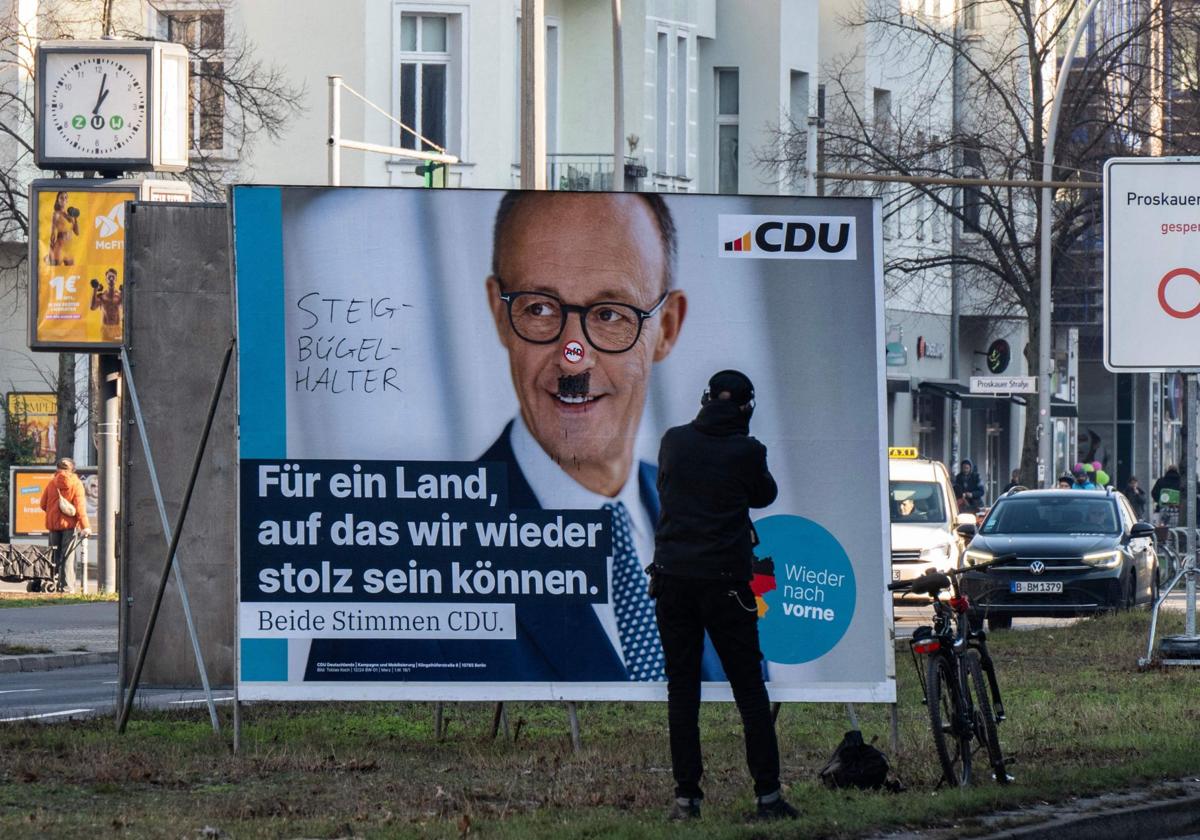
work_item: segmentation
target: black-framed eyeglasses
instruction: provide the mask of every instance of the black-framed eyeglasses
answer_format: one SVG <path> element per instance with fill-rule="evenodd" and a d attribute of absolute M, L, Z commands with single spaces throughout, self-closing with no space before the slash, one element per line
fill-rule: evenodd
<path fill-rule="evenodd" d="M 556 296 L 541 292 L 499 292 L 500 299 L 506 302 L 510 324 L 518 337 L 533 344 L 548 344 L 557 341 L 564 331 L 568 314 L 575 313 L 579 315 L 585 339 L 598 351 L 608 353 L 622 353 L 632 349 L 639 339 L 645 321 L 659 313 L 672 292 L 666 291 L 649 311 L 626 303 L 609 301 L 601 301 L 585 306 L 564 303 Z"/>

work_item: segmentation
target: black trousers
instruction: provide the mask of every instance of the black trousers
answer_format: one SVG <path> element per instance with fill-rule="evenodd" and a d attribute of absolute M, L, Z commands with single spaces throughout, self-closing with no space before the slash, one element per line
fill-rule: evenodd
<path fill-rule="evenodd" d="M 779 755 L 775 729 L 762 672 L 755 597 L 746 583 L 664 576 L 662 590 L 656 602 L 656 617 L 665 656 L 665 666 L 668 682 L 668 716 L 672 765 L 677 797 L 703 798 L 699 784 L 703 771 L 699 727 L 701 668 L 705 630 L 711 639 L 731 686 L 743 723 L 747 762 L 757 795 L 764 796 L 779 791 Z"/>
<path fill-rule="evenodd" d="M 67 564 L 74 562 L 74 553 L 68 554 L 75 532 L 73 528 L 69 530 L 58 530 L 49 532 L 49 547 L 53 550 L 52 559 L 57 582 L 61 585 L 65 585 L 74 578 Z"/>

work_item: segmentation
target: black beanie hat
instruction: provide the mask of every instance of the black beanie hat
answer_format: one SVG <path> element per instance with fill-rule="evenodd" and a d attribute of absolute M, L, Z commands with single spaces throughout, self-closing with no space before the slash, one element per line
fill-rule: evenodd
<path fill-rule="evenodd" d="M 740 371 L 730 369 L 721 371 L 713 375 L 709 380 L 707 396 L 709 400 L 716 400 L 722 392 L 729 392 L 733 403 L 740 406 L 751 402 L 754 398 L 754 388 L 750 378 Z"/>

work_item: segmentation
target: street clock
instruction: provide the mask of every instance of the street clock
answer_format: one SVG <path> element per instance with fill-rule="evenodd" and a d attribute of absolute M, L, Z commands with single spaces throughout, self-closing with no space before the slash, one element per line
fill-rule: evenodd
<path fill-rule="evenodd" d="M 140 171 L 182 171 L 188 163 L 188 56 L 185 46 L 170 43 L 113 40 L 71 41 L 46 41 L 38 47 L 36 110 L 36 161 L 39 168 L 65 170 Z"/>

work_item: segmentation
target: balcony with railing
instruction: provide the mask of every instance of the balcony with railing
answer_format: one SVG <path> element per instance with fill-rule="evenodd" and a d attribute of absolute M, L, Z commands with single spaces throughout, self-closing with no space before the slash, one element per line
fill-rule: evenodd
<path fill-rule="evenodd" d="M 547 153 L 547 189 L 558 191 L 609 191 L 614 189 L 613 153 Z M 624 160 L 624 190 L 637 190 L 639 181 L 647 177 L 647 169 L 637 158 L 626 156 Z M 512 169 L 513 185 L 520 186 L 520 165 L 515 163 Z"/>

